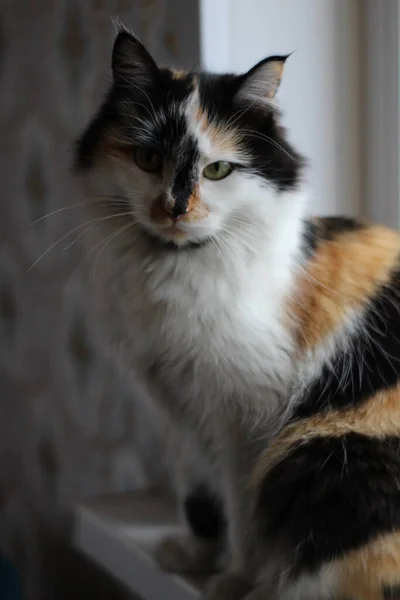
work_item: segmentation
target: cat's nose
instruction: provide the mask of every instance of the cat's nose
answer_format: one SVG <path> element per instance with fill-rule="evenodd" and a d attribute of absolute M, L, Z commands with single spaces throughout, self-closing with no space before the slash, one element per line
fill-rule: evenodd
<path fill-rule="evenodd" d="M 183 200 L 178 198 L 177 199 L 165 201 L 163 205 L 164 210 L 170 217 L 174 222 L 178 221 L 182 216 L 188 212 L 188 204 L 187 200 Z"/>

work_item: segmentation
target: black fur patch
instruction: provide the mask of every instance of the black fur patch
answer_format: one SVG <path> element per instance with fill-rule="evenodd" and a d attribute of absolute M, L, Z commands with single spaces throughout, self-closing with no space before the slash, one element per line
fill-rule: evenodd
<path fill-rule="evenodd" d="M 179 170 L 176 174 L 174 184 L 172 190 L 172 195 L 175 200 L 173 215 L 178 216 L 184 214 L 187 209 L 189 198 L 197 183 L 197 174 L 195 168 L 197 165 L 199 158 L 199 153 L 195 141 L 190 138 L 186 144 L 185 155 L 185 159 L 180 166 Z"/>
<path fill-rule="evenodd" d="M 400 586 L 397 586 L 393 587 L 385 587 L 384 590 L 384 595 L 383 593 L 384 600 L 400 600 Z"/>
<path fill-rule="evenodd" d="M 171 71 L 160 69 L 156 81 L 149 82 L 147 89 L 142 89 L 137 86 L 120 86 L 113 84 L 103 104 L 77 143 L 74 164 L 76 170 L 83 170 L 91 167 L 102 136 L 111 128 L 115 128 L 124 142 L 132 144 L 132 153 L 134 145 L 146 145 L 153 148 L 174 160 L 179 156 L 189 157 L 192 149 L 190 137 L 188 140 L 189 148 L 182 148 L 182 140 L 186 140 L 186 121 L 175 109 L 177 104 L 183 103 L 193 88 L 193 78 L 189 76 L 183 79 L 173 79 Z M 143 131 L 147 132 L 143 140 Z"/>
<path fill-rule="evenodd" d="M 366 226 L 355 219 L 340 216 L 336 217 L 326 217 L 305 221 L 303 235 L 303 254 L 306 259 L 311 259 L 320 244 L 326 241 L 336 240 L 341 235 L 348 232 L 355 232 L 362 229 Z"/>
<path fill-rule="evenodd" d="M 318 230 L 317 226 L 315 222 L 310 220 L 311 221 L 305 221 L 304 225 L 303 234 L 303 254 L 306 259 L 311 259 L 318 247 Z"/>
<path fill-rule="evenodd" d="M 395 271 L 392 276 L 390 282 L 379 291 L 369 304 L 364 317 L 362 329 L 353 335 L 346 350 L 339 349 L 330 366 L 324 366 L 320 375 L 307 389 L 294 412 L 293 418 L 304 418 L 321 411 L 344 408 L 361 403 L 379 391 L 393 386 L 400 380 L 400 271 Z"/>
<path fill-rule="evenodd" d="M 383 441 L 352 433 L 338 438 L 330 437 L 313 439 L 292 450 L 283 461 L 271 469 L 260 486 L 257 511 L 262 523 L 264 534 L 269 544 L 275 540 L 288 545 L 294 576 L 303 570 L 314 570 L 325 562 L 341 556 L 346 552 L 361 546 L 380 534 L 400 528 L 400 456 L 399 452 L 400 438 L 391 438 Z"/>
<path fill-rule="evenodd" d="M 331 217 L 325 217 L 318 220 L 320 227 L 320 235 L 323 240 L 333 240 L 342 234 L 350 232 L 356 232 L 365 227 L 365 225 L 355 219 L 341 216 L 335 216 Z"/>
<path fill-rule="evenodd" d="M 225 533 L 226 524 L 222 504 L 216 495 L 211 492 L 205 485 L 199 485 L 186 498 L 184 504 L 184 511 L 187 521 L 195 535 L 200 538 L 211 539 L 217 538 L 221 536 Z"/>

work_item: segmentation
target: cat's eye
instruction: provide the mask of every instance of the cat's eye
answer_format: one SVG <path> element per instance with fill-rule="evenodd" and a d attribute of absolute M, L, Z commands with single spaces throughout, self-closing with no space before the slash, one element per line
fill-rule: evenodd
<path fill-rule="evenodd" d="M 221 180 L 225 178 L 230 175 L 233 169 L 231 164 L 227 162 L 223 161 L 219 161 L 210 164 L 205 167 L 203 171 L 203 175 L 208 179 L 213 180 Z"/>
<path fill-rule="evenodd" d="M 161 154 L 149 148 L 143 147 L 136 147 L 134 151 L 134 159 L 138 167 L 144 171 L 153 173 L 161 170 L 163 163 L 163 159 Z"/>

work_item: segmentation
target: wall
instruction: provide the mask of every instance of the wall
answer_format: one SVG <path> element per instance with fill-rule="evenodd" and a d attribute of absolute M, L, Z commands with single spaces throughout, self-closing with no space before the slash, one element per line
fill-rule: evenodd
<path fill-rule="evenodd" d="M 363 6 L 365 34 L 364 39 L 363 64 L 365 73 L 363 96 L 365 101 L 364 116 L 365 127 L 363 156 L 365 168 L 365 210 L 370 219 L 393 227 L 400 227 L 400 9 L 398 0 L 365 0 Z"/>
<path fill-rule="evenodd" d="M 99 103 L 108 80 L 113 29 L 109 17 L 118 15 L 128 26 L 132 27 L 160 60 L 190 67 L 199 62 L 197 1 L 189 0 L 7 0 L 0 3 L 0 369 L 0 550 L 13 557 L 22 571 L 30 600 L 119 598 L 106 582 L 68 549 L 71 509 L 80 499 L 92 494 L 122 490 L 147 481 L 158 480 L 159 452 L 149 433 L 143 410 L 135 411 L 134 399 L 95 345 L 86 314 L 90 311 L 81 287 L 82 256 L 78 237 L 74 190 L 69 171 L 72 142 Z M 32 223 L 46 213 L 50 216 L 32 227 Z M 93 265 L 98 255 L 96 251 L 91 258 Z M 40 255 L 42 259 L 30 269 Z"/>
<path fill-rule="evenodd" d="M 267 55 L 294 53 L 288 61 L 278 100 L 284 112 L 284 121 L 288 128 L 292 140 L 311 161 L 311 179 L 313 190 L 311 209 L 318 213 L 343 213 L 358 214 L 361 210 L 361 159 L 362 105 L 360 72 L 361 2 L 356 0 L 221 0 L 217 4 L 214 0 L 201 0 L 202 34 L 202 63 L 210 70 L 244 71 Z"/>

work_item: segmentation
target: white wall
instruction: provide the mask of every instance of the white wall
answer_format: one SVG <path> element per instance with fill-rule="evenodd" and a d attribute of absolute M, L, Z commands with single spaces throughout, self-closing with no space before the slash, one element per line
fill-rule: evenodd
<path fill-rule="evenodd" d="M 278 98 L 285 115 L 284 121 L 288 128 L 291 139 L 301 151 L 311 159 L 311 180 L 313 188 L 312 210 L 320 214 L 335 213 L 359 214 L 361 203 L 361 187 L 360 183 L 361 157 L 360 137 L 361 127 L 361 89 L 359 72 L 360 50 L 360 0 L 201 0 L 201 38 L 203 67 L 216 71 L 245 71 L 262 58 L 270 54 L 295 52 L 288 62 Z"/>

